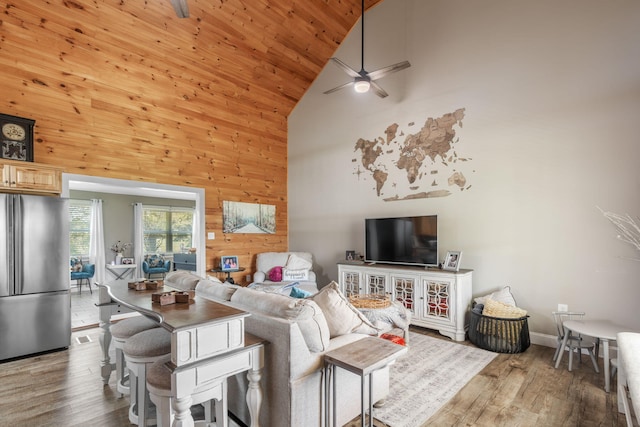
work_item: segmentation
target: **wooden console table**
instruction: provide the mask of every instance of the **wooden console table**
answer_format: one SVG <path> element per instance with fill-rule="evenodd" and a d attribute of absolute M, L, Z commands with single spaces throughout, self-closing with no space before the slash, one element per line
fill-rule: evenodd
<path fill-rule="evenodd" d="M 249 386 L 246 399 L 251 417 L 251 427 L 257 427 L 262 396 L 259 382 L 264 362 L 264 340 L 244 332 L 244 319 L 249 313 L 218 303 L 198 297 L 188 304 L 161 305 L 152 303 L 151 294 L 160 291 L 170 291 L 175 289 L 165 286 L 159 290 L 139 291 L 128 289 L 127 281 L 119 280 L 109 284 L 97 284 L 100 290 L 99 303 L 101 327 L 103 332 L 100 342 L 104 358 L 101 363 L 103 380 L 106 384 L 114 367 L 110 360 L 109 351 L 111 340 L 110 326 L 112 313 L 121 311 L 118 307 L 122 306 L 157 320 L 160 325 L 172 333 L 170 370 L 172 370 L 172 391 L 176 398 L 172 404 L 176 414 L 176 419 L 182 419 L 180 426 L 189 427 L 193 425 L 188 403 L 196 390 L 200 391 L 208 385 L 242 372 L 248 371 Z"/>
<path fill-rule="evenodd" d="M 372 412 L 373 404 L 372 400 L 373 382 L 372 373 L 389 365 L 400 356 L 408 352 L 408 348 L 377 337 L 367 337 L 351 343 L 324 354 L 325 370 L 325 423 L 327 427 L 331 426 L 330 420 L 332 415 L 333 426 L 336 427 L 336 377 L 333 371 L 336 366 L 361 376 L 361 426 L 365 426 L 365 377 L 369 376 L 369 426 L 373 427 L 373 417 Z M 330 414 L 330 402 L 332 402 L 332 414 Z"/>

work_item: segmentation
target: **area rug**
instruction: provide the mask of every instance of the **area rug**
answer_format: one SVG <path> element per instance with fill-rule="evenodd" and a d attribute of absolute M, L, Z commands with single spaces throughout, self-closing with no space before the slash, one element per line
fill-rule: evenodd
<path fill-rule="evenodd" d="M 420 427 L 489 363 L 496 357 L 495 353 L 445 340 L 434 338 L 409 331 L 409 352 L 398 359 L 390 368 L 390 393 L 383 408 L 373 408 L 374 418 L 392 427 Z"/>

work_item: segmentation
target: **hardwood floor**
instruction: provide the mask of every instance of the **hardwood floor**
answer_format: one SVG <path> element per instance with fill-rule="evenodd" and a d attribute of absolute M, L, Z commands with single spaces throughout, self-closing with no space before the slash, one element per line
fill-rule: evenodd
<path fill-rule="evenodd" d="M 533 345 L 526 352 L 514 355 L 501 354 L 461 390 L 458 394 L 427 422 L 426 426 L 625 426 L 624 416 L 617 413 L 616 380 L 612 381 L 612 392 L 608 394 L 603 391 L 603 374 L 596 374 L 586 357 L 569 373 L 565 363 L 557 370 L 551 365 L 554 349 Z M 99 344 L 100 328 L 73 332 L 70 350 L 0 363 L 0 427 L 21 425 L 38 426 L 130 426 L 127 414 L 129 398 L 115 398 L 113 374 L 109 386 L 103 386 L 99 371 L 100 349 Z M 413 331 L 436 337 L 441 337 L 433 331 L 412 327 Z M 92 341 L 81 344 L 76 339 L 87 337 Z M 360 425 L 354 420 L 348 426 Z M 386 425 L 376 422 L 377 427 Z"/>

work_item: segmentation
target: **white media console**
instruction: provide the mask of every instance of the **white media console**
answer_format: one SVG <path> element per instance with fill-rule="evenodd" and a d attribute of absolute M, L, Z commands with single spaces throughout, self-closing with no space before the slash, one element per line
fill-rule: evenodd
<path fill-rule="evenodd" d="M 338 263 L 339 283 L 342 292 L 348 297 L 355 294 L 389 294 L 391 299 L 399 301 L 412 312 L 411 324 L 437 330 L 442 334 L 456 341 L 464 341 L 468 323 L 467 313 L 472 301 L 472 270 L 450 271 L 420 267 L 380 264 Z"/>

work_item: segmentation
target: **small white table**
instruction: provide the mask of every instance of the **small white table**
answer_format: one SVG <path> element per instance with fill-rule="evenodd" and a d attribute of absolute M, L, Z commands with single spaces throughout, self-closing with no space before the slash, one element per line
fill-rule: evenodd
<path fill-rule="evenodd" d="M 408 348 L 377 337 L 367 337 L 331 351 L 324 355 L 325 369 L 325 423 L 327 427 L 331 426 L 330 419 L 330 401 L 332 401 L 333 421 L 332 426 L 336 427 L 336 377 L 334 373 L 334 366 L 340 367 L 361 376 L 361 426 L 365 427 L 365 377 L 369 375 L 369 426 L 373 427 L 373 415 L 372 410 L 373 406 L 372 397 L 373 382 L 372 373 L 389 365 L 400 356 L 408 352 Z M 330 385 L 331 381 L 333 386 L 332 391 Z"/>
<path fill-rule="evenodd" d="M 628 330 L 624 327 L 605 320 L 569 320 L 562 323 L 565 331 L 562 349 L 566 347 L 569 331 L 596 338 L 603 343 L 604 372 L 605 380 L 605 391 L 610 392 L 610 367 L 609 344 L 609 340 L 616 340 L 617 333 Z M 556 361 L 555 368 L 558 368 L 564 352 L 565 351 L 561 351 Z M 599 355 L 596 354 L 596 361 Z"/>
<path fill-rule="evenodd" d="M 135 277 L 136 265 L 132 264 L 107 264 L 106 267 L 109 272 L 115 277 L 115 280 L 121 280 L 130 275 L 132 279 Z"/>

